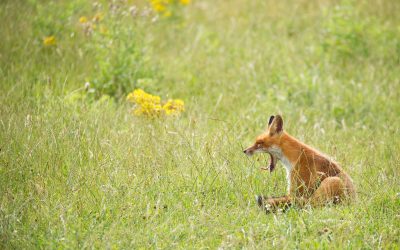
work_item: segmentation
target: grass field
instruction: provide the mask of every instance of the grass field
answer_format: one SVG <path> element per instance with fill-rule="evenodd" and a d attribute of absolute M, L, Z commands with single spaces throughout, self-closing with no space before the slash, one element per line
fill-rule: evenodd
<path fill-rule="evenodd" d="M 0 4 L 0 249 L 66 249 L 97 248 L 126 249 L 156 248 L 183 249 L 214 248 L 305 249 L 311 248 L 400 249 L 400 1 L 375 1 L 247 1 L 243 0 L 215 1 L 105 1 L 98 3 L 80 0 L 46 1 L 22 1 L 2 0 Z M 286 130 L 292 135 L 334 157 L 353 178 L 358 190 L 358 200 L 349 206 L 342 205 L 323 208 L 292 209 L 282 214 L 266 214 L 257 207 L 254 194 L 283 195 L 286 191 L 285 172 L 280 162 L 273 173 L 259 171 L 268 160 L 267 156 L 248 158 L 241 152 L 264 130 L 270 114 L 283 114 Z M 142 89 L 165 100 L 176 98 L 184 101 L 186 110 L 177 116 L 137 116 L 132 113 L 133 104 L 126 101 L 126 96 L 135 89 Z"/>

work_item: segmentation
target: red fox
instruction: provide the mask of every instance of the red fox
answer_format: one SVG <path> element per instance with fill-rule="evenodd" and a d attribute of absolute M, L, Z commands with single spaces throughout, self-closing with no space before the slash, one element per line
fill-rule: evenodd
<path fill-rule="evenodd" d="M 338 164 L 311 147 L 301 142 L 287 133 L 283 129 L 283 118 L 279 115 L 270 117 L 266 132 L 257 137 L 255 143 L 251 146 L 243 151 L 246 155 L 250 156 L 256 153 L 268 153 L 271 159 L 270 163 L 269 170 L 273 171 L 278 160 L 282 162 L 286 169 L 287 179 L 288 184 L 286 196 L 267 198 L 263 196 L 257 196 L 257 204 L 268 211 L 274 211 L 279 208 L 285 209 L 294 204 L 301 206 L 308 204 L 315 206 L 322 205 L 330 202 L 335 204 L 344 200 L 350 200 L 355 198 L 356 194 L 352 179 Z"/>

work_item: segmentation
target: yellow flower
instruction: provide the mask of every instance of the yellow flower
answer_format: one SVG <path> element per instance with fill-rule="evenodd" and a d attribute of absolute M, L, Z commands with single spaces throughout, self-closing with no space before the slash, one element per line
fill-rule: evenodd
<path fill-rule="evenodd" d="M 95 14 L 92 20 L 95 22 L 97 22 L 101 21 L 104 17 L 103 13 L 99 12 Z"/>
<path fill-rule="evenodd" d="M 166 6 L 160 3 L 155 3 L 157 4 L 153 4 L 153 9 L 157 12 L 164 12 L 166 10 Z"/>
<path fill-rule="evenodd" d="M 156 117 L 162 115 L 177 115 L 184 111 L 184 102 L 179 99 L 169 100 L 163 105 L 161 105 L 161 100 L 159 96 L 151 95 L 140 89 L 137 89 L 127 95 L 127 101 L 136 104 L 134 109 L 133 114 L 137 116 L 143 115 L 152 117 Z"/>
<path fill-rule="evenodd" d="M 86 21 L 88 21 L 86 16 L 83 16 L 79 18 L 79 22 L 83 24 L 86 23 L 88 22 Z"/>
<path fill-rule="evenodd" d="M 131 93 L 128 94 L 127 99 L 128 101 L 136 104 L 136 107 L 134 111 L 134 115 L 136 115 L 157 116 L 161 114 L 162 109 L 160 97 L 149 94 L 144 91 L 140 89 L 136 89 Z"/>
<path fill-rule="evenodd" d="M 151 0 L 149 1 L 151 5 L 161 4 L 163 1 L 161 0 Z"/>
<path fill-rule="evenodd" d="M 179 0 L 180 4 L 185 5 L 186 5 L 190 4 L 191 0 Z"/>
<path fill-rule="evenodd" d="M 49 37 L 45 37 L 43 40 L 43 44 L 46 46 L 51 46 L 56 45 L 56 40 L 55 36 L 47 36 Z"/>
<path fill-rule="evenodd" d="M 140 89 L 136 89 L 133 93 L 134 102 L 140 104 L 151 103 L 160 105 L 160 97 L 151 95 Z"/>
<path fill-rule="evenodd" d="M 163 109 L 166 115 L 177 115 L 184 111 L 184 104 L 183 100 L 177 99 L 173 99 L 175 100 L 168 100 L 168 102 L 163 105 Z"/>

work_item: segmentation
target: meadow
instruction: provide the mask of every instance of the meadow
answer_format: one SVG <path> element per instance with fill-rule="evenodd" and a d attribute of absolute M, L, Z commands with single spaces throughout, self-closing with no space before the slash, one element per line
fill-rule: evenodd
<path fill-rule="evenodd" d="M 199 249 L 207 248 L 288 249 L 400 249 L 400 14 L 400 1 L 350 1 L 342 0 L 258 1 L 164 0 L 140 1 L 30 0 L 24 1 L 2 0 L 0 4 L 0 249 L 72 249 L 95 248 L 118 249 Z M 282 195 L 286 192 L 286 174 L 280 162 L 273 173 L 259 171 L 270 159 L 265 155 L 249 158 L 242 152 L 265 128 L 271 114 L 282 114 L 286 131 L 331 156 L 352 176 L 358 191 L 358 199 L 354 203 L 321 208 L 289 209 L 286 213 L 266 214 L 258 208 L 254 198 L 255 194 Z M 139 89 L 162 99 L 155 113 L 137 111 L 138 104 L 130 101 L 128 94 Z M 169 100 L 179 100 L 181 108 L 171 115 L 162 105 Z"/>

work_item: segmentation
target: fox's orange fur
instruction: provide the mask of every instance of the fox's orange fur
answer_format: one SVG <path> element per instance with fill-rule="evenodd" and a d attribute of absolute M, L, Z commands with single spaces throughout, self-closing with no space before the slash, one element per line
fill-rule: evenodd
<path fill-rule="evenodd" d="M 277 160 L 281 160 L 287 170 L 288 188 L 288 194 L 282 197 L 266 198 L 262 196 L 257 197 L 259 205 L 264 207 L 268 210 L 273 210 L 277 208 L 285 208 L 294 203 L 301 206 L 306 204 L 310 204 L 314 206 L 321 205 L 331 202 L 336 203 L 345 200 L 349 200 L 354 198 L 356 194 L 354 186 L 352 181 L 348 174 L 336 163 L 318 151 L 294 138 L 283 130 L 283 120 L 281 116 L 271 116 L 266 132 L 257 137 L 255 144 L 243 151 L 248 155 L 260 152 L 269 153 L 271 156 L 271 172 L 275 166 Z"/>

